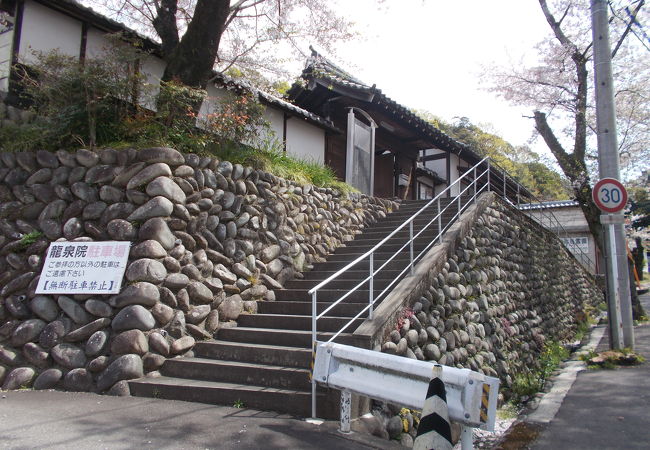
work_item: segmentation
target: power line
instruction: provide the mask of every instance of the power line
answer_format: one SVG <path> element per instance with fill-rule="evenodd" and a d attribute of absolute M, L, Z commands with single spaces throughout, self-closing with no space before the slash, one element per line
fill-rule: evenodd
<path fill-rule="evenodd" d="M 650 42 L 650 37 L 645 31 L 643 27 L 636 17 L 632 15 L 631 11 L 630 11 L 629 7 L 625 7 L 625 11 L 630 19 L 633 26 L 636 25 L 642 35 L 649 44 Z M 646 49 L 650 50 L 650 49 L 642 39 L 638 36 L 634 30 L 631 31 L 635 34 L 646 48 Z"/>

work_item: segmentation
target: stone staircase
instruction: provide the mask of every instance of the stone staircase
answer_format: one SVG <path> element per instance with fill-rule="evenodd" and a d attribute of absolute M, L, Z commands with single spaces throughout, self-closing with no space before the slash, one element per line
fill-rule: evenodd
<path fill-rule="evenodd" d="M 311 386 L 309 378 L 309 368 L 311 357 L 311 297 L 307 291 L 370 249 L 421 208 L 427 201 L 403 201 L 400 209 L 367 228 L 352 241 L 329 256 L 326 262 L 318 263 L 301 279 L 288 282 L 283 290 L 275 290 L 276 302 L 258 302 L 258 314 L 241 315 L 236 328 L 219 329 L 213 341 L 198 342 L 194 348 L 194 357 L 167 360 L 160 369 L 161 377 L 129 381 L 132 395 L 227 405 L 240 404 L 254 409 L 269 410 L 305 417 L 311 414 Z M 367 283 L 318 321 L 318 340 L 327 340 L 367 305 L 369 292 Z M 363 261 L 331 283 L 331 287 L 318 291 L 318 309 L 320 313 L 368 275 L 369 261 Z M 409 252 L 407 247 L 374 278 L 375 295 L 379 294 L 409 264 Z M 387 242 L 374 257 L 375 271 L 409 240 L 409 231 L 407 226 Z M 319 389 L 318 417 L 338 418 L 338 395 L 328 395 L 328 391 Z M 368 348 L 370 344 L 351 334 L 365 319 L 359 319 L 337 338 L 337 342 Z M 414 242 L 415 252 L 426 246 L 439 231 L 435 224 Z M 413 224 L 415 234 L 434 217 L 434 212 L 419 215 Z M 443 227 L 458 210 L 455 202 L 445 213 L 442 219 Z M 440 200 L 443 206 L 455 199 Z"/>

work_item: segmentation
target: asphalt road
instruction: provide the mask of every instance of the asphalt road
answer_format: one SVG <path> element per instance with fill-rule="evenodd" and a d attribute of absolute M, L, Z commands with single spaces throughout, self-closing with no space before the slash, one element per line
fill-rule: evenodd
<path fill-rule="evenodd" d="M 566 396 L 557 414 L 550 424 L 543 428 L 539 438 L 530 448 L 537 450 L 558 449 L 650 449 L 650 323 L 635 327 L 636 351 L 646 358 L 646 362 L 638 366 L 617 368 L 613 370 L 589 370 L 581 372 Z M 650 294 L 641 297 L 646 312 L 650 312 Z"/>
<path fill-rule="evenodd" d="M 273 413 L 169 400 L 129 397 L 114 397 L 83 393 L 24 390 L 20 391 L 0 392 L 0 448 L 21 449 L 47 448 L 52 449 L 211 449 L 215 448 L 224 449 L 341 449 L 397 448 L 396 444 L 367 435 L 355 433 L 343 435 L 336 430 L 338 424 L 331 421 L 318 426 L 284 415 Z"/>

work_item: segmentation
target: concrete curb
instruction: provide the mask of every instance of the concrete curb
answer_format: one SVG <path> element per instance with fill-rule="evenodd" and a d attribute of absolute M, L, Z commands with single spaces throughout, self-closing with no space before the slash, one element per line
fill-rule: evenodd
<path fill-rule="evenodd" d="M 579 372 L 586 369 L 586 364 L 580 360 L 571 360 L 563 367 L 562 371 L 554 380 L 551 390 L 543 395 L 536 410 L 529 414 L 524 419 L 525 422 L 541 424 L 547 424 L 553 419 L 559 410 L 565 397 L 576 379 Z M 575 354 L 596 349 L 605 333 L 606 325 L 601 325 L 593 328 L 588 342 L 577 350 Z"/>

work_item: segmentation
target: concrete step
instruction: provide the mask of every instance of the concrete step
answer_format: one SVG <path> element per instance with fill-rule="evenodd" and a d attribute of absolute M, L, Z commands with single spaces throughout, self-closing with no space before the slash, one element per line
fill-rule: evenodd
<path fill-rule="evenodd" d="M 312 330 L 311 315 L 295 315 L 261 314 L 251 314 L 249 315 L 241 315 L 238 320 L 238 325 L 242 327 L 282 329 L 301 330 Z M 321 331 L 331 331 L 335 332 L 341 329 L 350 322 L 350 317 L 333 317 L 325 316 L 318 320 L 318 329 Z M 364 319 L 358 319 L 349 325 L 348 332 L 352 332 L 361 325 Z"/>
<path fill-rule="evenodd" d="M 297 330 L 283 330 L 259 328 L 240 327 L 219 329 L 216 336 L 221 340 L 259 344 L 286 346 L 305 348 L 311 348 L 312 344 L 312 340 L 311 331 Z M 368 348 L 369 344 L 362 339 L 354 336 L 349 333 L 342 333 L 335 341 L 339 343 L 358 346 L 364 348 Z M 319 332 L 316 338 L 320 341 L 327 341 L 335 334 L 330 332 Z"/>
<path fill-rule="evenodd" d="M 376 252 L 385 252 L 389 253 L 404 252 L 409 252 L 408 239 L 395 240 L 391 239 L 376 249 Z M 351 244 L 345 247 L 340 247 L 336 249 L 334 254 L 340 255 L 345 254 L 354 254 L 366 252 L 374 248 L 379 242 L 369 243 L 360 242 L 355 244 Z M 428 246 L 433 240 L 436 235 L 429 237 L 419 237 L 413 242 L 415 251 L 421 250 Z"/>
<path fill-rule="evenodd" d="M 363 230 L 374 230 L 378 228 L 385 228 L 394 224 L 396 228 L 408 220 L 408 219 L 414 215 L 409 213 L 397 214 L 395 213 L 387 216 L 387 217 L 379 220 Z M 427 223 L 435 218 L 437 221 L 437 212 L 427 211 L 414 218 L 413 222 L 415 227 L 419 224 Z M 451 219 L 457 212 L 457 209 L 445 211 L 441 217 L 443 221 Z"/>
<path fill-rule="evenodd" d="M 306 290 L 298 289 L 284 289 L 275 291 L 277 301 L 286 301 L 309 302 L 311 301 L 311 295 Z M 317 302 L 327 302 L 331 303 L 337 301 L 344 295 L 349 292 L 349 289 L 342 288 L 344 289 L 322 289 L 318 291 Z M 355 291 L 342 301 L 346 303 L 368 303 L 369 291 L 367 290 L 360 289 Z M 381 292 L 381 288 L 375 288 L 375 294 L 379 294 Z"/>
<path fill-rule="evenodd" d="M 145 378 L 129 381 L 131 395 L 139 397 L 151 397 L 230 406 L 241 405 L 246 408 L 275 411 L 290 414 L 297 417 L 309 417 L 311 413 L 311 392 L 300 390 L 285 389 L 232 383 L 213 382 L 209 381 L 167 377 Z M 338 418 L 338 396 L 325 391 L 318 394 L 318 407 L 317 414 L 320 418 Z"/>
<path fill-rule="evenodd" d="M 388 243 L 407 242 L 411 237 L 410 229 L 406 228 L 401 230 L 394 234 L 381 232 L 368 232 L 357 236 L 354 240 L 346 242 L 344 246 L 375 245 L 384 240 Z M 417 239 L 434 238 L 438 233 L 438 227 L 437 222 L 424 228 L 416 229 L 413 230 L 413 237 Z M 442 224 L 444 227 L 445 223 Z"/>
<path fill-rule="evenodd" d="M 313 270 L 303 273 L 304 277 L 302 281 L 310 280 L 319 282 L 328 278 L 336 273 L 336 271 Z M 369 271 L 353 270 L 349 270 L 340 274 L 337 278 L 340 280 L 361 280 L 369 275 Z M 375 279 L 393 279 L 400 274 L 400 270 L 383 270 L 375 274 Z M 289 288 L 292 281 L 286 283 L 286 287 Z M 300 280 L 293 280 L 298 281 Z"/>
<path fill-rule="evenodd" d="M 312 312 L 312 305 L 311 301 L 307 302 L 291 301 L 275 301 L 271 302 L 258 302 L 258 312 L 269 314 L 284 314 L 307 315 L 311 316 Z M 340 317 L 353 317 L 361 311 L 366 305 L 358 303 L 342 303 L 337 305 L 331 310 L 330 314 Z M 323 311 L 332 304 L 325 302 L 318 302 L 317 307 L 318 314 Z"/>
<path fill-rule="evenodd" d="M 393 232 L 389 230 L 380 231 L 368 230 L 357 236 L 354 240 L 346 242 L 348 246 L 356 242 L 363 242 L 367 240 L 375 240 L 379 242 Z M 406 227 L 399 231 L 392 236 L 391 239 L 396 238 L 410 238 L 410 230 Z M 424 233 L 437 233 L 438 225 L 437 227 L 437 222 L 427 228 Z M 422 228 L 418 229 L 414 228 L 414 235 L 423 229 Z M 442 226 L 446 225 L 443 222 Z M 393 231 L 396 228 L 392 228 Z"/>
<path fill-rule="evenodd" d="M 309 364 L 301 368 L 232 361 L 225 361 L 201 358 L 179 358 L 166 360 L 160 370 L 161 374 L 165 376 L 188 379 L 243 384 L 285 389 L 309 390 L 311 385 L 309 377 Z"/>
<path fill-rule="evenodd" d="M 321 270 L 325 269 L 328 264 L 340 262 L 348 263 L 365 254 L 368 251 L 359 251 L 355 253 L 345 253 L 340 254 L 334 253 L 329 255 L 327 261 L 314 264 L 314 268 L 318 267 Z M 395 252 L 375 252 L 374 257 L 375 265 L 379 262 L 384 262 L 395 255 Z M 360 261 L 358 267 L 354 267 L 355 270 L 364 270 L 368 268 L 368 260 Z M 399 254 L 390 262 L 397 261 L 405 261 L 409 259 L 408 254 Z M 365 266 L 361 265 L 365 263 Z"/>
<path fill-rule="evenodd" d="M 343 289 L 347 290 L 352 289 L 360 285 L 358 289 L 369 290 L 369 280 L 361 284 L 361 280 L 352 280 L 338 279 L 339 278 L 333 280 L 324 287 L 338 290 Z M 308 291 L 319 283 L 319 281 L 309 280 L 294 280 L 286 284 L 286 289 L 295 290 L 303 290 Z M 375 277 L 374 282 L 374 286 L 375 290 L 382 290 L 395 280 L 395 277 L 391 278 L 385 277 L 380 279 Z M 364 277 L 368 277 L 367 272 Z M 278 291 L 275 291 L 277 296 Z"/>
<path fill-rule="evenodd" d="M 292 367 L 304 368 L 309 366 L 311 359 L 311 350 L 285 346 L 276 346 L 261 344 L 245 343 L 215 340 L 217 341 L 198 341 L 193 349 L 196 357 L 203 358 L 219 359 L 227 361 L 234 361 L 250 363 L 265 364 Z"/>

